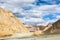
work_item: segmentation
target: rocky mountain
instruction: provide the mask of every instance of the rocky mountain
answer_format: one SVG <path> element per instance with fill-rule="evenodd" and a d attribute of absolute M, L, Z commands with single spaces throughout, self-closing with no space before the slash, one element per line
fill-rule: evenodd
<path fill-rule="evenodd" d="M 41 24 L 37 24 L 36 27 L 37 27 L 41 30 L 43 30 L 46 26 L 47 25 Z"/>
<path fill-rule="evenodd" d="M 45 33 L 60 33 L 60 20 L 58 20 L 52 24 L 48 24 L 47 27 L 42 31 Z"/>
<path fill-rule="evenodd" d="M 0 37 L 3 37 L 8 35 L 12 35 L 16 33 L 24 32 L 28 32 L 28 31 L 24 26 L 21 21 L 17 19 L 17 17 L 13 15 L 13 13 L 7 10 L 5 10 L 2 8 L 0 8 Z"/>

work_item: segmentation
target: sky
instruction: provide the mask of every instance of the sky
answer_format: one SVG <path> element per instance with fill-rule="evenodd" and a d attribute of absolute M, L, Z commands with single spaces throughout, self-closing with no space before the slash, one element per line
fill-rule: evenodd
<path fill-rule="evenodd" d="M 10 10 L 12 13 L 13 11 L 13 14 L 19 18 L 19 20 L 26 24 L 46 24 L 46 25 L 50 23 L 53 23 L 60 19 L 60 0 L 0 0 L 0 7 L 5 8 L 3 9 Z"/>

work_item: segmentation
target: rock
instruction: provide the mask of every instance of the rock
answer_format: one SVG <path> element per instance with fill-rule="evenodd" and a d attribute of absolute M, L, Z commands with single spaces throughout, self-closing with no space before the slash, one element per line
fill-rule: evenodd
<path fill-rule="evenodd" d="M 33 25 L 30 24 L 26 24 L 25 26 L 30 32 L 34 32 L 37 28 Z"/>
<path fill-rule="evenodd" d="M 28 32 L 28 31 L 24 26 L 22 23 L 23 22 L 21 22 L 16 18 L 18 17 L 16 17 L 12 14 L 13 13 L 7 10 L 2 9 L 4 8 L 0 8 L 0 37 L 4 37 L 8 35 L 12 35 L 16 33 L 24 32 Z"/>
<path fill-rule="evenodd" d="M 52 24 L 52 28 L 51 32 L 54 33 L 60 33 L 60 20 L 57 20 L 56 22 Z"/>
<path fill-rule="evenodd" d="M 47 26 L 44 24 L 37 24 L 36 27 L 37 27 L 41 30 L 42 30 Z"/>
<path fill-rule="evenodd" d="M 60 33 L 60 20 L 57 21 L 52 24 L 50 24 L 42 31 L 46 34 L 50 34 L 51 33 L 55 34 L 56 33 Z"/>
<path fill-rule="evenodd" d="M 39 36 L 43 34 L 41 30 L 38 30 L 34 32 L 34 36 Z"/>

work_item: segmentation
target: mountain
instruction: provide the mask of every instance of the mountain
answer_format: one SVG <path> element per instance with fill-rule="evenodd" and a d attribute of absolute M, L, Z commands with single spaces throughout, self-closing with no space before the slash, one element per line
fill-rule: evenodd
<path fill-rule="evenodd" d="M 37 24 L 36 26 L 41 30 L 42 30 L 47 26 L 44 24 Z"/>
<path fill-rule="evenodd" d="M 0 8 L 0 37 L 4 37 L 10 35 L 8 36 L 15 34 L 15 33 L 28 32 L 28 29 L 26 29 L 20 20 L 19 21 L 17 17 L 13 15 L 13 13 L 9 11 L 2 8 Z"/>
<path fill-rule="evenodd" d="M 58 20 L 52 24 L 48 24 L 47 27 L 42 31 L 45 33 L 60 33 L 60 20 Z"/>

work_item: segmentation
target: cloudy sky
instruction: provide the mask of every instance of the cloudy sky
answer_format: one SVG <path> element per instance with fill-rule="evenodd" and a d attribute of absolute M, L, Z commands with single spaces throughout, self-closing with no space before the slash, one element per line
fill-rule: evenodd
<path fill-rule="evenodd" d="M 4 9 L 12 11 L 14 14 L 15 15 L 24 23 L 29 24 L 38 24 L 36 23 L 45 24 L 52 23 L 58 20 L 59 18 L 60 20 L 60 0 L 0 0 L 0 7 L 4 8 Z"/>

